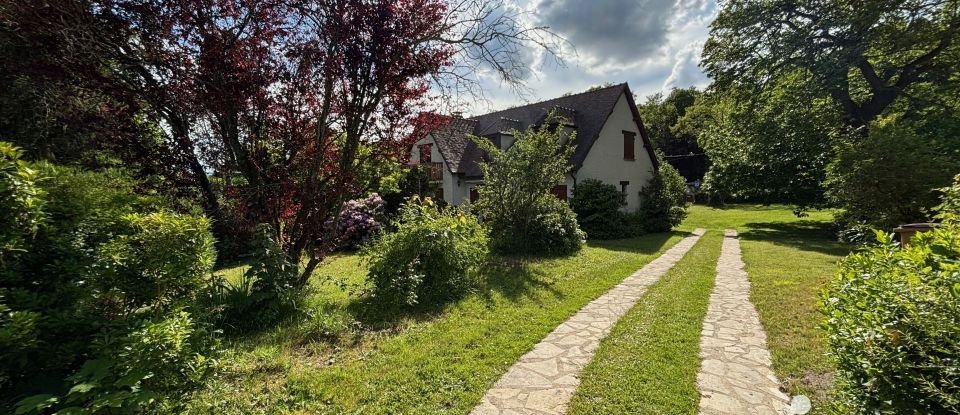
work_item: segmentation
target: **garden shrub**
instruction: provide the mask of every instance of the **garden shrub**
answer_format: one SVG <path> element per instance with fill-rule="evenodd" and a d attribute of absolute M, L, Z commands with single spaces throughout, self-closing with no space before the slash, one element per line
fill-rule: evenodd
<path fill-rule="evenodd" d="M 43 220 L 43 191 L 39 185 L 39 172 L 22 160 L 22 151 L 6 142 L 0 142 L 0 212 L 4 212 L 0 217 L 0 261 L 12 253 L 22 250 L 24 239 L 34 234 L 38 229 Z"/>
<path fill-rule="evenodd" d="M 900 247 L 890 234 L 878 231 L 876 245 L 843 259 L 837 277 L 823 299 L 823 308 L 827 318 L 824 325 L 839 372 L 841 396 L 846 412 L 865 414 L 904 414 L 909 413 L 942 414 L 960 412 L 960 260 L 960 175 L 954 186 L 949 189 L 939 210 L 943 226 L 933 231 L 916 235 L 908 246 Z"/>
<path fill-rule="evenodd" d="M 578 183 L 573 192 L 573 197 L 571 201 L 571 208 L 575 212 L 580 228 L 592 239 L 612 239 L 632 236 L 627 225 L 627 215 L 619 209 L 626 206 L 625 194 L 617 189 L 614 185 L 607 184 L 595 179 L 587 179 Z"/>
<path fill-rule="evenodd" d="M 552 256 L 573 254 L 581 249 L 587 236 L 579 227 L 576 215 L 567 204 L 551 195 L 538 201 L 534 209 L 539 212 L 522 226 L 508 227 L 491 224 L 491 246 L 495 251 L 510 255 L 525 254 L 532 254 Z M 524 233 L 518 233 L 522 228 Z"/>
<path fill-rule="evenodd" d="M 541 126 L 524 132 L 516 131 L 514 144 L 505 150 L 501 150 L 483 137 L 474 137 L 475 142 L 490 155 L 492 162 L 480 164 L 484 174 L 484 183 L 478 187 L 479 198 L 475 205 L 475 210 L 490 230 L 493 250 L 507 254 L 544 254 L 557 255 L 568 254 L 578 251 L 582 246 L 586 236 L 577 223 L 575 214 L 566 203 L 557 199 L 550 191 L 558 184 L 565 183 L 569 157 L 574 149 L 570 146 L 558 147 L 564 133 L 557 123 L 557 119 L 551 114 Z M 566 142 L 574 142 L 576 137 L 568 137 Z"/>
<path fill-rule="evenodd" d="M 238 281 L 228 281 L 221 278 L 214 278 L 213 293 L 211 308 L 214 318 L 220 326 L 235 331 L 243 331 L 262 327 L 275 322 L 281 317 L 290 315 L 297 310 L 299 301 L 305 296 L 306 292 L 296 286 L 296 281 L 298 277 L 297 268 L 289 259 L 272 235 L 276 235 L 269 224 L 259 224 L 256 231 L 257 235 L 253 242 L 253 258 L 250 266 Z"/>
<path fill-rule="evenodd" d="M 205 277 L 215 262 L 214 240 L 209 231 L 209 225 L 206 217 L 164 212 L 155 212 L 146 214 L 126 214 L 119 218 L 116 229 L 121 230 L 117 236 L 99 246 L 89 271 L 92 293 L 100 307 L 105 310 L 122 310 L 127 313 L 142 312 L 143 307 L 163 309 L 172 304 L 192 300 L 206 283 Z"/>
<path fill-rule="evenodd" d="M 187 312 L 179 312 L 154 320 L 143 320 L 122 338 L 103 337 L 95 346 L 97 357 L 85 362 L 79 370 L 68 378 L 70 389 L 63 395 L 43 394 L 31 396 L 17 404 L 17 414 L 37 414 L 49 409 L 61 408 L 56 414 L 99 414 L 174 413 L 188 397 L 187 391 L 200 386 L 217 367 L 218 361 L 203 354 L 215 347 L 213 337 L 203 330 L 199 330 Z"/>
<path fill-rule="evenodd" d="M 356 249 L 372 240 L 382 229 L 382 223 L 385 211 L 385 201 L 376 193 L 371 193 L 367 198 L 347 201 L 342 208 L 336 221 L 338 242 L 341 249 Z"/>
<path fill-rule="evenodd" d="M 192 387 L 184 370 L 155 370 L 147 360 L 126 359 L 105 370 L 104 376 L 117 376 L 117 383 L 92 385 L 79 379 L 86 376 L 81 369 L 88 360 L 116 359 L 131 350 L 132 344 L 120 346 L 117 339 L 130 339 L 149 324 L 174 319 L 189 310 L 214 261 L 213 240 L 207 220 L 201 216 L 170 212 L 165 198 L 137 193 L 138 182 L 122 171 L 87 172 L 78 169 L 23 162 L 16 151 L 2 151 L 0 181 L 5 181 L 2 203 L 36 196 L 36 221 L 19 221 L 19 241 L 14 255 L 5 255 L 0 265 L 0 413 L 13 412 L 14 405 L 29 410 L 93 413 L 92 401 L 86 398 L 68 398 L 85 390 L 111 395 L 110 402 L 125 404 L 121 396 L 137 392 L 158 402 L 175 390 L 182 391 Z M 193 365 L 210 342 L 193 341 L 182 350 L 190 357 L 175 361 L 167 355 L 164 365 Z M 166 337 L 146 337 L 144 351 L 168 348 L 163 344 L 184 345 L 183 341 Z M 150 380 L 138 381 L 115 370 L 119 364 L 129 373 L 148 373 Z M 190 319 L 176 324 L 191 333 L 206 332 Z M 22 181 L 18 186 L 7 185 L 12 174 Z"/>
<path fill-rule="evenodd" d="M 891 116 L 872 122 L 867 137 L 851 134 L 838 138 L 834 151 L 837 155 L 827 168 L 827 179 L 824 183 L 828 198 L 833 205 L 842 209 L 836 219 L 845 227 L 853 227 L 860 223 L 865 223 L 877 228 L 889 230 L 900 224 L 926 221 L 931 218 L 931 209 L 938 204 L 937 188 L 949 185 L 952 175 L 960 171 L 960 146 L 957 140 L 947 140 L 932 134 L 924 134 L 907 121 Z"/>
<path fill-rule="evenodd" d="M 439 209 L 430 198 L 422 199 L 414 197 L 401 207 L 394 231 L 385 234 L 372 245 L 362 251 L 369 264 L 368 278 L 371 283 L 373 298 L 386 304 L 397 306 L 428 305 L 457 298 L 467 293 L 476 286 L 477 270 L 486 259 L 489 241 L 486 231 L 474 217 L 456 208 Z"/>
<path fill-rule="evenodd" d="M 640 222 L 639 226 L 646 232 L 666 232 L 681 223 L 687 214 L 686 209 L 687 197 L 685 180 L 675 168 L 661 159 L 658 172 L 640 192 L 641 205 L 637 212 L 638 218 Z"/>

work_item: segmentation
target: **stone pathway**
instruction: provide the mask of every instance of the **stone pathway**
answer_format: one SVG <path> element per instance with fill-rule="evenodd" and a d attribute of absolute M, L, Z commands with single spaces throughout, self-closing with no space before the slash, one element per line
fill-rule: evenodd
<path fill-rule="evenodd" d="M 711 296 L 701 335 L 700 357 L 702 361 L 697 380 L 701 396 L 699 406 L 701 414 L 709 415 L 722 414 L 787 414 L 789 397 L 778 389 L 780 384 L 771 369 L 771 358 L 766 346 L 766 337 L 755 308 L 750 299 L 750 284 L 741 259 L 741 253 L 736 231 L 726 230 L 718 265 L 715 286 Z"/>
<path fill-rule="evenodd" d="M 565 414 L 569 401 L 580 382 L 579 373 L 592 358 L 601 341 L 610 331 L 613 326 L 627 311 L 631 309 L 648 288 L 670 269 L 697 241 L 705 230 L 698 229 L 663 254 L 587 305 L 548 335 L 529 352 L 520 358 L 486 394 L 470 414 L 477 415 Z"/>

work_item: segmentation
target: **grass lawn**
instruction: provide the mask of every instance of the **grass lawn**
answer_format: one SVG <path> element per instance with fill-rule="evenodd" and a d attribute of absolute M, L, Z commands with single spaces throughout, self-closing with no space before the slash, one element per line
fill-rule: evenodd
<path fill-rule="evenodd" d="M 363 297 L 365 270 L 357 255 L 336 256 L 316 272 L 306 306 L 308 317 L 242 337 L 228 338 L 225 373 L 191 400 L 192 413 L 306 413 L 383 414 L 467 413 L 510 365 L 565 319 L 680 240 L 683 232 L 592 244 L 574 257 L 554 259 L 496 259 L 485 268 L 487 284 L 473 295 L 441 309 L 415 313 L 376 313 Z M 775 370 L 789 394 L 806 394 L 814 399 L 814 413 L 824 413 L 832 386 L 832 370 L 815 303 L 847 248 L 834 242 L 830 227 L 831 212 L 815 212 L 798 219 L 787 206 L 737 206 L 721 209 L 693 206 L 680 229 L 685 232 L 700 227 L 710 229 L 692 250 L 654 286 L 615 327 L 583 374 L 583 382 L 571 404 L 571 413 L 696 413 L 698 398 L 695 383 L 699 362 L 699 334 L 713 282 L 723 229 L 734 228 L 740 231 L 742 251 L 753 288 L 752 297 L 767 333 Z M 229 277 L 237 277 L 243 268 L 223 271 Z"/>
<path fill-rule="evenodd" d="M 362 294 L 364 270 L 356 256 L 339 256 L 316 272 L 313 292 L 306 303 L 312 317 L 252 335 L 227 341 L 228 365 L 223 376 L 192 399 L 191 413 L 404 413 L 467 413 L 492 383 L 524 353 L 569 316 L 677 242 L 683 235 L 674 233 L 603 243 L 593 243 L 575 257 L 524 261 L 499 260 L 486 268 L 488 282 L 478 293 L 435 312 L 392 316 L 388 319 L 365 312 Z M 228 274 L 238 275 L 242 269 L 227 270 Z"/>
<path fill-rule="evenodd" d="M 601 345 L 593 360 L 585 369 L 581 376 L 582 382 L 571 403 L 570 414 L 696 414 L 698 407 L 699 395 L 695 385 L 699 363 L 699 338 L 710 294 L 713 287 L 716 265 L 723 237 L 722 230 L 711 230 L 665 275 L 649 289 L 636 305 L 615 327 Z"/>
<path fill-rule="evenodd" d="M 827 353 L 827 343 L 824 333 L 817 327 L 824 317 L 816 310 L 819 295 L 833 277 L 837 268 L 837 261 L 849 252 L 850 247 L 836 242 L 830 227 L 832 212 L 811 212 L 808 217 L 796 218 L 788 206 L 752 206 L 738 205 L 722 209 L 693 206 L 682 228 L 703 227 L 713 229 L 734 228 L 739 230 L 743 257 L 752 286 L 751 299 L 758 309 L 761 321 L 768 335 L 768 344 L 772 357 L 774 370 L 790 395 L 806 394 L 814 401 L 814 413 L 825 413 L 833 383 L 833 367 Z"/>

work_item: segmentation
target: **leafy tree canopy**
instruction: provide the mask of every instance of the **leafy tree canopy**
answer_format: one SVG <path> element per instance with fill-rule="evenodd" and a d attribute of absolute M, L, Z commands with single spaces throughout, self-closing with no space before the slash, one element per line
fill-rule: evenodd
<path fill-rule="evenodd" d="M 898 99 L 927 102 L 957 92 L 956 68 L 960 61 L 960 47 L 957 43 L 957 33 L 960 28 L 960 0 L 874 0 L 865 2 L 856 0 L 821 1 L 817 0 L 730 0 L 723 3 L 704 48 L 703 63 L 706 73 L 722 88 L 735 84 L 762 86 L 775 81 L 782 75 L 799 69 L 813 75 L 815 81 L 841 108 L 848 124 L 862 127 L 879 116 Z M 928 85 L 932 94 L 917 94 L 919 85 Z"/>

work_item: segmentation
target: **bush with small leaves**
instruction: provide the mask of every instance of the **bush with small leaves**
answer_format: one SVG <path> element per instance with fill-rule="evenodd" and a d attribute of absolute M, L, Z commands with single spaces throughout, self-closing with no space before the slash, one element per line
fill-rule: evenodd
<path fill-rule="evenodd" d="M 492 161 L 481 165 L 484 175 L 484 183 L 478 187 L 479 198 L 474 208 L 490 231 L 493 250 L 509 255 L 530 254 L 565 255 L 581 250 L 586 236 L 577 223 L 576 215 L 565 202 L 558 200 L 551 191 L 554 187 L 565 182 L 569 168 L 568 161 L 574 149 L 570 146 L 561 146 L 557 143 L 575 141 L 575 132 L 571 132 L 567 138 L 562 128 L 558 128 L 559 119 L 552 112 L 540 126 L 523 131 L 514 131 L 515 143 L 503 151 L 484 138 L 474 136 L 474 141 L 491 156 Z"/>
<path fill-rule="evenodd" d="M 198 387 L 216 368 L 219 362 L 205 354 L 215 347 L 215 339 L 198 327 L 187 312 L 180 312 L 153 320 L 144 320 L 123 337 L 103 337 L 96 345 L 96 358 L 86 361 L 79 371 L 68 378 L 70 389 L 62 396 L 50 394 L 36 395 L 18 402 L 16 414 L 40 414 L 56 408 L 58 414 L 101 414 L 174 413 L 187 397 L 183 391 Z"/>
<path fill-rule="evenodd" d="M 4 238 L 14 250 L 6 251 L 0 263 L 0 413 L 47 413 L 107 413 L 156 408 L 161 412 L 176 412 L 177 398 L 197 385 L 196 378 L 209 372 L 203 367 L 210 344 L 205 330 L 183 313 L 193 309 L 195 299 L 202 290 L 216 257 L 208 222 L 203 216 L 171 212 L 169 202 L 157 195 L 137 193 L 140 183 L 121 170 L 95 172 L 19 160 L 19 153 L 0 142 L 0 203 L 18 205 L 17 211 L 37 209 L 16 219 L 15 239 Z M 150 353 L 162 353 L 156 358 L 147 358 Z"/>
<path fill-rule="evenodd" d="M 837 277 L 823 299 L 823 310 L 827 317 L 824 325 L 838 369 L 841 400 L 846 413 L 871 414 L 943 414 L 960 412 L 960 208 L 960 176 L 948 191 L 939 210 L 942 227 L 916 235 L 907 246 L 899 246 L 888 233 L 876 231 L 877 244 L 843 259 Z"/>
<path fill-rule="evenodd" d="M 385 234 L 372 245 L 362 251 L 369 264 L 368 278 L 372 286 L 372 296 L 377 301 L 394 306 L 432 305 L 455 299 L 469 293 L 477 284 L 477 270 L 487 258 L 489 240 L 485 229 L 477 222 L 476 218 L 456 208 L 439 209 L 432 200 L 413 197 L 399 210 L 399 218 L 395 224 L 395 231 Z"/>
<path fill-rule="evenodd" d="M 173 304 L 183 304 L 192 301 L 206 283 L 206 273 L 212 268 L 215 261 L 214 240 L 209 230 L 209 223 L 205 217 L 160 211 L 146 214 L 127 214 L 117 219 L 117 236 L 99 246 L 89 271 L 92 294 L 101 308 L 127 313 L 142 313 L 144 308 L 163 310 Z"/>
<path fill-rule="evenodd" d="M 686 216 L 686 183 L 684 179 L 675 168 L 661 159 L 658 172 L 643 189 L 640 194 L 641 204 L 637 212 L 641 226 L 645 232 L 667 232 L 681 223 Z"/>
<path fill-rule="evenodd" d="M 586 179 L 577 184 L 573 191 L 573 197 L 571 201 L 571 208 L 575 213 L 580 227 L 590 239 L 612 239 L 630 236 L 626 215 L 621 210 L 626 204 L 625 194 L 612 185 L 604 183 L 595 179 Z"/>

